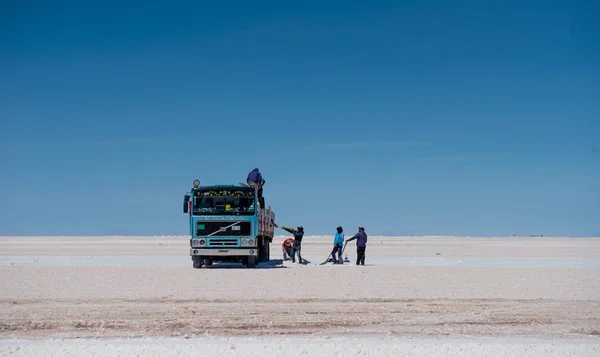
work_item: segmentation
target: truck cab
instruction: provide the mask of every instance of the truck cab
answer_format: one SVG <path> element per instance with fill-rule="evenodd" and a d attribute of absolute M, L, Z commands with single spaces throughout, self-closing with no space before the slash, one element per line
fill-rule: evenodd
<path fill-rule="evenodd" d="M 190 244 L 190 255 L 193 263 L 193 267 L 197 269 L 203 266 L 209 266 L 216 262 L 239 262 L 250 268 L 254 268 L 258 263 L 269 261 L 270 257 L 270 246 L 274 233 L 274 212 L 269 208 L 259 207 L 256 189 L 252 187 L 240 185 L 222 185 L 200 186 L 200 180 L 195 180 L 192 190 L 184 195 L 183 212 L 189 214 Z"/>

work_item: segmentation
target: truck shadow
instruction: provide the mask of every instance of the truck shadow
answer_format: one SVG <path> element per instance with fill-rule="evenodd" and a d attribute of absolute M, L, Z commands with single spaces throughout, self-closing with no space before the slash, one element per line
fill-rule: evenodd
<path fill-rule="evenodd" d="M 291 260 L 287 260 L 284 265 L 284 259 L 273 259 L 266 262 L 262 262 L 258 264 L 255 269 L 276 269 L 287 268 L 291 265 L 299 265 L 301 264 L 296 263 L 292 263 Z M 209 266 L 204 266 L 200 269 L 249 269 L 241 263 L 233 263 L 219 262 Z M 303 259 L 303 263 L 301 265 L 312 265 L 312 262 L 306 259 Z"/>
<path fill-rule="evenodd" d="M 200 269 L 249 269 L 241 263 L 233 263 L 219 262 L 209 266 L 204 266 Z M 287 268 L 283 263 L 283 259 L 273 259 L 275 260 L 270 260 L 266 262 L 262 262 L 258 263 L 255 269 L 274 269 Z"/>

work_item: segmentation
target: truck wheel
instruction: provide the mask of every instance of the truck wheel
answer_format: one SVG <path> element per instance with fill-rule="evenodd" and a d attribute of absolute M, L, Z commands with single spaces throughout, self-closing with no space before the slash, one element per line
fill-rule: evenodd
<path fill-rule="evenodd" d="M 267 241 L 266 246 L 266 260 L 269 261 L 270 259 L 270 243 L 271 242 Z"/>
<path fill-rule="evenodd" d="M 265 261 L 266 257 L 265 252 L 266 254 L 265 247 L 265 240 L 261 238 L 258 241 L 258 261 L 260 262 Z"/>
<path fill-rule="evenodd" d="M 257 263 L 257 257 L 255 256 L 248 256 L 248 260 L 247 267 L 250 268 L 255 268 Z"/>
<path fill-rule="evenodd" d="M 203 263 L 203 259 L 201 257 L 197 256 L 193 256 L 192 258 L 193 262 L 193 268 L 198 269 L 202 267 Z"/>

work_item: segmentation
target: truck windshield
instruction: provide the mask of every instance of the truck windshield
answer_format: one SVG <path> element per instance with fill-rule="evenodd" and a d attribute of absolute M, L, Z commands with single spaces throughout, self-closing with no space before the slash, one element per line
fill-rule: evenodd
<path fill-rule="evenodd" d="M 255 211 L 254 200 L 254 190 L 230 189 L 218 189 L 214 190 L 197 190 L 194 192 L 193 213 L 195 215 L 254 215 Z"/>

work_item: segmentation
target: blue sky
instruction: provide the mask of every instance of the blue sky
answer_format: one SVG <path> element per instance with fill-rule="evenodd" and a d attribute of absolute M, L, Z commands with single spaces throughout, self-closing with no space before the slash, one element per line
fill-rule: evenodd
<path fill-rule="evenodd" d="M 584 236 L 600 233 L 600 155 L 594 147 L 600 147 L 600 49 L 599 6 L 591 1 L 449 1 L 303 1 L 163 2 L 64 1 L 57 4 L 33 1 L 0 5 L 0 235 L 187 234 L 187 216 L 181 212 L 182 197 L 196 177 L 206 184 L 232 184 L 244 181 L 248 171 L 258 166 L 267 181 L 264 194 L 282 226 L 304 225 L 307 234 L 333 234 L 339 224 L 352 234 L 360 224 L 371 234 L 527 235 L 532 234 Z"/>

